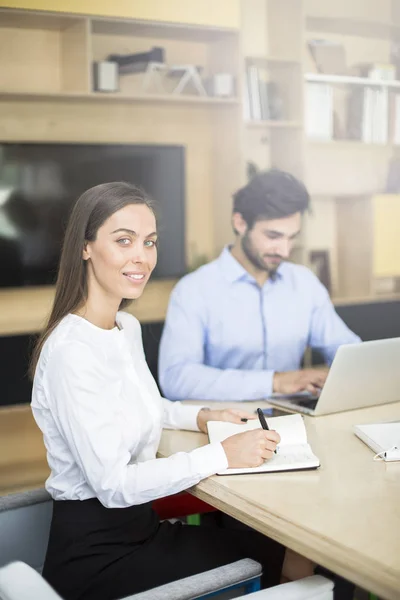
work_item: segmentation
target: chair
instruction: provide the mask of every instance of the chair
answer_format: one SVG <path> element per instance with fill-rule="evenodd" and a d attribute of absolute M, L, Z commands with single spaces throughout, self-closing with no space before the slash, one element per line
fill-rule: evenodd
<path fill-rule="evenodd" d="M 23 561 L 41 573 L 44 562 L 48 541 L 52 512 L 52 502 L 48 493 L 43 489 L 34 490 L 0 497 L 0 566 L 13 561 Z"/>
<path fill-rule="evenodd" d="M 152 503 L 154 509 L 162 520 L 181 517 L 186 517 L 187 524 L 194 525 L 199 525 L 201 522 L 201 515 L 208 512 L 216 512 L 215 508 L 192 495 L 186 492 L 182 492 L 177 494 L 156 500 Z"/>
<path fill-rule="evenodd" d="M 41 573 L 45 557 L 47 546 L 52 513 L 52 502 L 48 493 L 41 489 L 0 497 L 0 566 L 18 561 L 13 569 L 25 569 L 31 567 Z M 196 575 L 194 581 L 187 582 L 198 590 L 204 590 L 205 594 L 236 588 L 242 589 L 245 594 L 258 590 L 260 586 L 261 566 L 249 558 L 232 564 L 221 567 L 215 575 L 210 577 L 207 573 Z M 177 597 L 182 582 L 175 582 L 170 585 L 174 588 L 173 592 L 168 591 L 169 597 Z M 43 584 L 48 585 L 43 580 L 31 577 L 32 586 Z M 26 588 L 19 588 L 17 583 L 17 594 Z M 32 598 L 40 597 L 32 594 Z M 184 595 L 185 600 L 190 596 Z"/>
<path fill-rule="evenodd" d="M 0 566 L 12 563 L 0 570 L 0 600 L 30 600 L 35 597 L 44 600 L 61 600 L 40 576 L 45 556 L 52 513 L 52 502 L 49 495 L 44 489 L 41 489 L 0 497 Z M 188 600 L 196 598 L 207 598 L 229 590 L 235 590 L 246 595 L 256 591 L 255 600 L 278 597 L 264 595 L 275 590 L 288 591 L 290 600 L 300 598 L 306 600 L 331 600 L 332 595 L 318 596 L 315 591 L 327 586 L 332 591 L 333 583 L 320 575 L 261 592 L 262 596 L 257 596 L 260 584 L 261 566 L 251 559 L 245 559 L 237 562 L 135 595 L 125 600 Z M 292 595 L 299 594 L 306 589 L 306 595 Z M 279 599 L 287 597 L 280 595 Z"/>
<path fill-rule="evenodd" d="M 245 559 L 232 564 L 197 575 L 154 589 L 128 597 L 124 600 L 192 600 L 214 596 L 219 593 L 229 577 L 232 584 L 232 573 L 236 572 L 236 588 L 250 580 L 246 577 L 251 573 L 260 575 L 260 565 L 249 559 Z M 37 572 L 24 563 L 14 562 L 0 569 L 0 600 L 31 600 L 36 597 L 42 600 L 61 600 L 60 596 L 49 586 Z M 246 597 L 250 600 L 333 600 L 333 583 L 322 576 L 312 576 L 302 580 L 285 584 L 266 590 L 258 591 Z M 245 579 L 239 582 L 240 577 Z"/>

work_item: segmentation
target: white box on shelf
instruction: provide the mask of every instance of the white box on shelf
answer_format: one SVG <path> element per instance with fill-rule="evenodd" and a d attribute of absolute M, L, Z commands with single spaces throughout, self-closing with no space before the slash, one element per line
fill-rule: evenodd
<path fill-rule="evenodd" d="M 234 94 L 234 78 L 232 74 L 226 73 L 219 73 L 212 76 L 211 81 L 211 95 L 218 97 L 232 97 Z"/>
<path fill-rule="evenodd" d="M 94 85 L 94 90 L 104 92 L 116 92 L 119 88 L 119 74 L 117 62 L 107 61 L 102 61 L 93 63 Z"/>

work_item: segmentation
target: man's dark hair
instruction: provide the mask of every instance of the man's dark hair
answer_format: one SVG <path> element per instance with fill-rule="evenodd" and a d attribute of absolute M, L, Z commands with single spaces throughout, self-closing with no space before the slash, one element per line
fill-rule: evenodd
<path fill-rule="evenodd" d="M 290 174 L 276 169 L 256 174 L 246 186 L 237 191 L 233 197 L 234 202 L 233 213 L 240 213 L 250 229 L 251 229 L 256 221 L 267 219 L 269 220 L 287 217 L 298 212 L 302 213 L 308 209 L 310 197 L 307 190 L 303 183 Z"/>

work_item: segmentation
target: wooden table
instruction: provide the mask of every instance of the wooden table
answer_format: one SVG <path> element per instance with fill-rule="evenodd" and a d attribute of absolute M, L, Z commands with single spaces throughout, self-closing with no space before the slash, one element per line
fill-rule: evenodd
<path fill-rule="evenodd" d="M 372 451 L 352 433 L 352 425 L 358 424 L 400 419 L 400 403 L 316 418 L 305 417 L 306 425 L 309 440 L 322 465 L 318 471 L 214 477 L 205 480 L 189 491 L 196 496 L 296 551 L 385 599 L 391 600 L 400 599 L 400 463 L 374 462 Z M 179 451 L 189 451 L 207 442 L 206 436 L 197 433 L 164 431 L 158 454 L 165 457 Z M 245 403 L 248 409 L 255 409 L 255 403 Z"/>
<path fill-rule="evenodd" d="M 215 476 L 203 481 L 190 491 L 195 495 L 292 549 L 388 600 L 400 599 L 400 463 L 373 462 L 373 452 L 353 435 L 352 424 L 400 419 L 400 403 L 323 417 L 305 419 L 309 440 L 322 465 L 318 471 L 221 477 Z M 49 472 L 41 435 L 32 418 L 29 406 L 0 409 L 0 494 L 42 487 Z M 163 434 L 159 452 L 159 456 L 168 456 L 178 451 L 189 451 L 208 442 L 205 434 L 166 430 Z M 247 409 L 254 410 L 255 403 L 246 403 Z"/>

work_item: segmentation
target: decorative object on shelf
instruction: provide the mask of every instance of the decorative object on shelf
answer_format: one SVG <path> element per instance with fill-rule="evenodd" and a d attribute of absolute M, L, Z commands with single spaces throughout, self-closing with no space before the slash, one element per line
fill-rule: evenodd
<path fill-rule="evenodd" d="M 200 76 L 201 67 L 193 65 L 174 65 L 169 67 L 167 75 L 170 77 L 177 77 L 179 80 L 175 88 L 173 89 L 172 94 L 181 94 L 188 85 L 192 85 L 192 86 L 200 96 L 208 96 Z"/>
<path fill-rule="evenodd" d="M 397 158 L 392 158 L 390 161 L 388 171 L 386 187 L 386 192 L 390 194 L 400 194 L 400 160 Z"/>
<path fill-rule="evenodd" d="M 206 80 L 205 85 L 207 91 L 210 96 L 219 97 L 233 97 L 235 93 L 235 79 L 232 74 L 226 73 L 219 73 L 214 75 Z"/>
<path fill-rule="evenodd" d="M 347 138 L 361 141 L 365 143 L 386 144 L 388 140 L 388 113 L 389 97 L 387 88 L 373 87 L 355 87 L 350 90 L 348 102 L 347 119 Z"/>
<path fill-rule="evenodd" d="M 165 63 L 153 62 L 149 62 L 147 65 L 144 77 L 141 84 L 141 90 L 149 92 L 153 86 L 157 92 L 164 93 L 165 89 L 163 83 L 163 78 L 164 74 L 168 71 L 168 67 Z"/>
<path fill-rule="evenodd" d="M 115 92 L 119 90 L 118 66 L 117 63 L 110 61 L 93 62 L 93 72 L 94 90 L 102 92 Z"/>
<path fill-rule="evenodd" d="M 360 63 L 351 67 L 350 71 L 357 76 L 369 78 L 374 80 L 383 81 L 396 81 L 396 68 L 394 64 L 388 63 Z"/>
<path fill-rule="evenodd" d="M 151 51 L 124 55 L 110 54 L 107 59 L 117 65 L 120 75 L 126 75 L 138 73 L 145 73 L 141 83 L 141 90 L 147 92 L 152 88 L 161 93 L 165 92 L 163 84 L 163 75 L 167 72 L 168 68 L 164 61 L 164 48 L 160 47 L 152 47 Z"/>
<path fill-rule="evenodd" d="M 145 72 L 147 68 L 148 63 L 164 63 L 164 48 L 160 47 L 152 47 L 151 51 L 124 55 L 116 54 L 110 54 L 106 60 L 117 63 L 120 75 L 139 72 Z"/>
<path fill-rule="evenodd" d="M 308 47 L 318 73 L 335 74 L 342 74 L 346 73 L 346 59 L 344 46 L 340 43 L 324 39 L 308 39 Z"/>
<path fill-rule="evenodd" d="M 260 169 L 257 164 L 253 161 L 247 161 L 246 165 L 246 169 L 247 179 L 249 181 L 256 175 L 260 172 Z"/>
<path fill-rule="evenodd" d="M 330 295 L 332 292 L 331 279 L 329 259 L 329 250 L 312 250 L 309 254 L 309 261 L 311 269 L 321 282 L 326 288 Z"/>
<path fill-rule="evenodd" d="M 282 97 L 279 92 L 278 85 L 274 82 L 267 82 L 266 87 L 267 96 L 269 113 L 269 118 L 272 120 L 279 120 L 283 118 L 283 102 Z"/>

